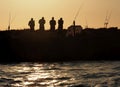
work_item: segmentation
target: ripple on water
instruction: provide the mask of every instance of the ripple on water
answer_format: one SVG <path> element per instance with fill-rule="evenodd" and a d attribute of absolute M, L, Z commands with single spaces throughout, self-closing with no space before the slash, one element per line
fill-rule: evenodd
<path fill-rule="evenodd" d="M 22 81 L 16 80 L 16 81 L 12 79 L 4 78 L 0 78 L 0 86 L 9 86 L 7 85 L 11 86 L 10 85 L 18 83 L 18 84 L 22 83 Z"/>
<path fill-rule="evenodd" d="M 99 87 L 99 85 L 106 85 L 112 87 L 119 87 L 120 85 L 120 62 L 108 62 L 110 61 L 104 62 L 99 62 L 95 61 L 97 62 L 78 62 L 52 63 L 26 63 L 14 64 L 10 64 L 0 65 L 0 75 L 1 73 L 0 80 L 0 87 L 3 86 L 3 87 L 7 86 L 16 87 L 55 87 L 91 87 L 91 85 L 94 87 L 98 85 L 98 86 Z"/>
<path fill-rule="evenodd" d="M 118 76 L 120 75 L 119 73 L 114 73 L 110 72 L 108 73 L 98 73 L 88 74 L 82 75 L 82 77 L 87 79 L 88 78 L 94 78 L 92 79 L 99 78 L 105 78 Z"/>

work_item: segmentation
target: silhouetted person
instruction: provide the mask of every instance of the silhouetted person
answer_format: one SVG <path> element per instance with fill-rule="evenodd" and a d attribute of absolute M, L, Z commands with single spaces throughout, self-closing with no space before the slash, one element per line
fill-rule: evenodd
<path fill-rule="evenodd" d="M 8 27 L 8 30 L 10 30 L 10 24 Z"/>
<path fill-rule="evenodd" d="M 50 29 L 51 31 L 55 31 L 56 20 L 55 22 L 54 17 L 52 17 L 52 21 L 51 19 L 49 23 L 50 23 Z"/>
<path fill-rule="evenodd" d="M 30 26 L 30 30 L 33 30 L 34 32 L 35 22 L 32 17 L 28 24 Z"/>
<path fill-rule="evenodd" d="M 75 21 L 74 19 L 73 24 L 74 35 L 75 37 Z"/>
<path fill-rule="evenodd" d="M 45 27 L 44 26 L 46 22 L 43 16 L 42 19 L 39 20 L 39 29 L 43 31 L 45 30 Z"/>
<path fill-rule="evenodd" d="M 61 30 L 59 31 L 63 30 L 63 26 L 64 22 L 62 18 L 61 17 L 58 21 L 58 30 Z"/>

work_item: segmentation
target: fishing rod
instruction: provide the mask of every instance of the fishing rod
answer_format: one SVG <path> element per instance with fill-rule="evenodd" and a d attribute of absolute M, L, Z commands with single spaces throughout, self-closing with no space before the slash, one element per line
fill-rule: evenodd
<path fill-rule="evenodd" d="M 86 25 L 85 28 L 88 28 L 88 22 L 85 16 L 85 21 Z"/>
<path fill-rule="evenodd" d="M 75 24 L 75 22 L 77 18 L 78 17 L 81 10 L 83 6 L 83 4 L 81 5 L 80 6 L 74 18 L 73 24 Z"/>
<path fill-rule="evenodd" d="M 74 35 L 75 37 L 75 27 L 76 23 L 75 22 L 83 6 L 83 4 L 81 5 L 80 6 L 74 18 L 73 23 L 73 27 Z"/>
<path fill-rule="evenodd" d="M 11 25 L 15 19 L 16 18 L 16 14 L 12 19 L 11 12 L 9 12 L 9 20 L 8 29 L 9 31 L 11 29 Z"/>
<path fill-rule="evenodd" d="M 111 17 L 112 11 L 110 12 L 107 11 L 105 20 L 104 25 L 104 26 L 106 29 L 108 25 Z"/>
<path fill-rule="evenodd" d="M 9 11 L 9 21 L 8 26 L 8 30 L 10 30 L 11 22 L 10 24 L 11 20 L 11 13 Z"/>

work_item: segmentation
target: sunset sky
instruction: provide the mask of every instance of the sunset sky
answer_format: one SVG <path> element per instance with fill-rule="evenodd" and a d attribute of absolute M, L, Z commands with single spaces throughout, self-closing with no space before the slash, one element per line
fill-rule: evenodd
<path fill-rule="evenodd" d="M 42 17 L 44 16 L 46 20 L 45 28 L 48 29 L 49 29 L 49 19 L 50 21 L 51 17 L 55 17 L 56 22 L 61 16 L 64 20 L 64 28 L 66 28 L 70 25 L 71 25 L 78 10 L 81 6 L 80 12 L 76 20 L 76 24 L 82 25 L 84 27 L 86 26 L 86 22 L 87 22 L 89 27 L 103 27 L 104 25 L 104 23 L 107 12 L 109 13 L 112 12 L 109 25 L 108 25 L 109 27 L 113 26 L 117 27 L 116 26 L 120 28 L 120 0 L 0 0 L 0 30 L 4 30 L 7 29 L 9 22 L 9 14 L 11 14 L 11 28 L 14 29 L 20 29 L 29 28 L 28 23 L 29 20 L 33 17 L 36 23 L 36 29 L 38 29 L 38 20 Z M 57 26 L 56 27 L 57 29 Z"/>

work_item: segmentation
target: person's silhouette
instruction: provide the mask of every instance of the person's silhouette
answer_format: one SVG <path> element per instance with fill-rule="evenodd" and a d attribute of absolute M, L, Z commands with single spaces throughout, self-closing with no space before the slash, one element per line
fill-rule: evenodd
<path fill-rule="evenodd" d="M 58 21 L 58 30 L 61 30 L 59 31 L 63 30 L 63 26 L 64 22 L 62 18 L 61 17 Z"/>
<path fill-rule="evenodd" d="M 40 19 L 38 23 L 39 23 L 39 29 L 43 31 L 45 30 L 45 27 L 44 26 L 46 22 L 43 16 L 42 19 Z"/>
<path fill-rule="evenodd" d="M 33 30 L 34 32 L 35 22 L 32 17 L 28 24 L 30 26 L 30 30 Z"/>
<path fill-rule="evenodd" d="M 50 29 L 51 31 L 55 31 L 56 20 L 55 22 L 54 17 L 52 17 L 52 21 L 51 19 L 49 23 L 50 23 Z"/>

